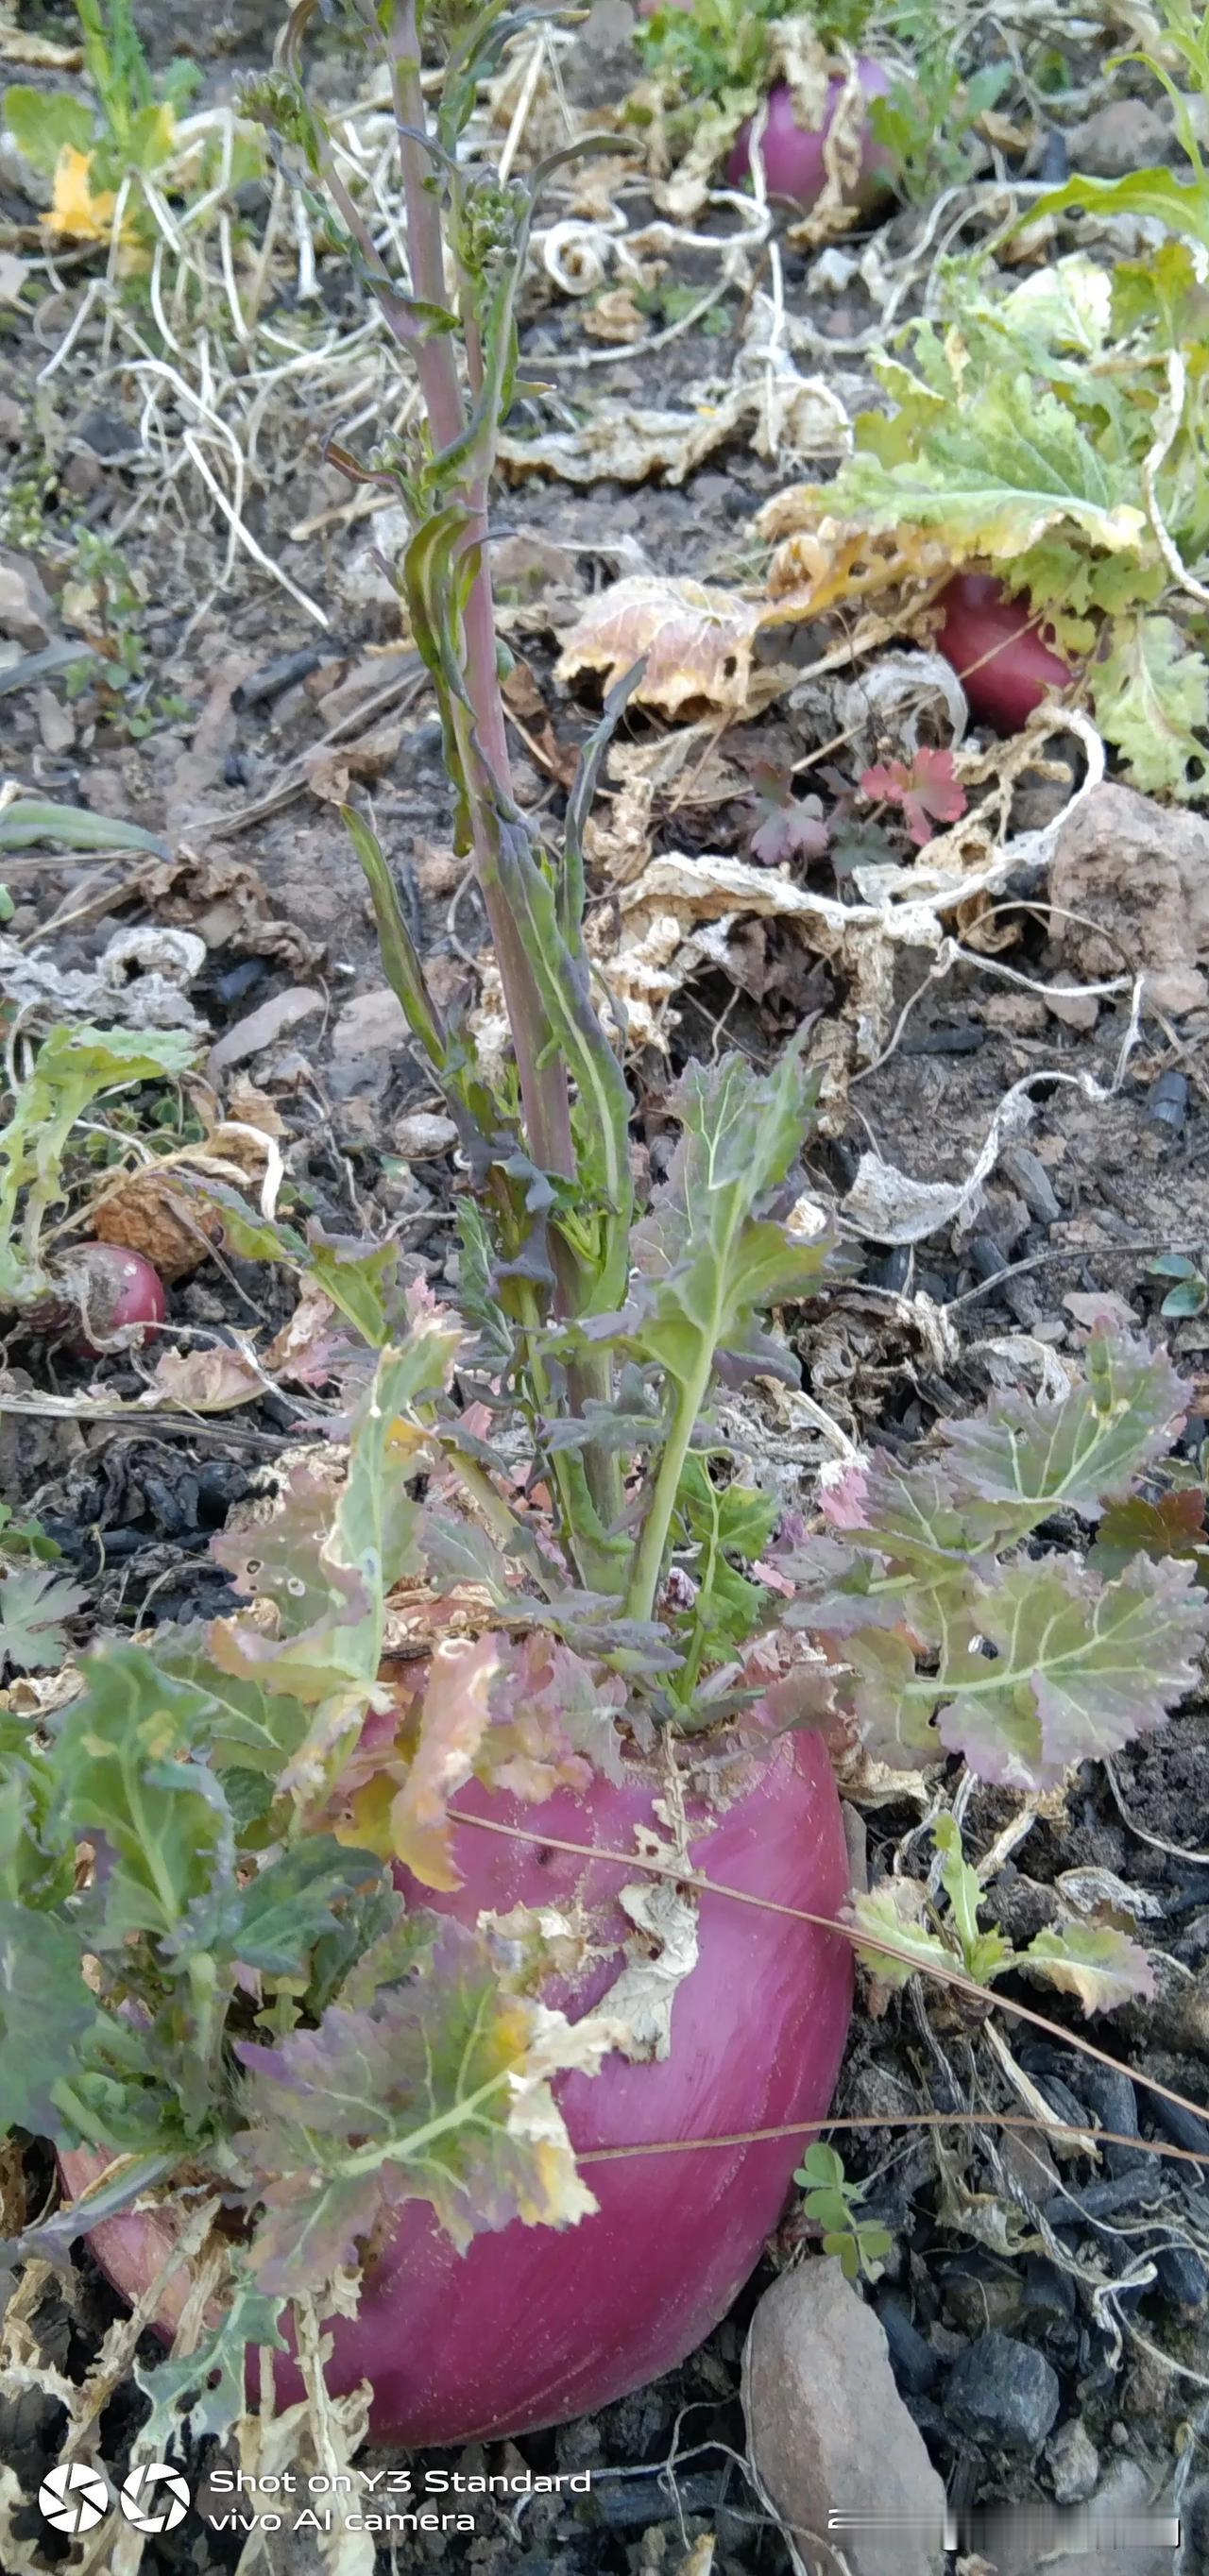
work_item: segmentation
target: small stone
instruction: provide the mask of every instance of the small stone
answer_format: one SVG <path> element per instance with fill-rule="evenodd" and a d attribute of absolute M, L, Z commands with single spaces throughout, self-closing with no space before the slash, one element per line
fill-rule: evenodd
<path fill-rule="evenodd" d="M 1062 1210 L 1045 1168 L 1035 1151 L 1017 1142 L 1006 1147 L 1000 1157 L 1000 1169 L 1036 1219 L 1047 1226 L 1059 1220 Z"/>
<path fill-rule="evenodd" d="M 1190 2246 L 1166 2246 L 1155 2255 L 1156 2270 L 1163 2292 L 1179 2307 L 1189 2310 L 1201 2308 L 1209 2297 L 1209 2272 L 1200 2256 Z"/>
<path fill-rule="evenodd" d="M 1135 2087 L 1124 2071 L 1090 2066 L 1078 2070 L 1078 2090 L 1100 2127 L 1129 2139 L 1138 2137 L 1138 2109 Z M 1103 2150 L 1110 2174 L 1117 2175 L 1148 2162 L 1144 2148 L 1110 2143 Z"/>
<path fill-rule="evenodd" d="M 1074 2318 L 1077 2304 L 1074 2284 L 1071 2275 L 1046 2256 L 1032 2254 L 1026 2258 L 1024 2267 L 1023 2308 L 1030 2320 L 1041 2320 L 1048 2328 L 1061 2327 Z"/>
<path fill-rule="evenodd" d="M 1049 883 L 1053 930 L 1061 952 L 1061 982 L 1110 980 L 1126 973 L 1145 972 L 1147 995 L 1160 1010 L 1177 1015 L 1205 1003 L 1209 985 L 1197 962 L 1209 949 L 1209 826 L 1201 816 L 1169 811 L 1136 790 L 1115 782 L 1103 782 L 1075 807 L 1060 828 Z M 1050 998 L 1047 1005 L 1059 1016 L 1097 1006 L 1091 1003 L 1062 1004 Z"/>
<path fill-rule="evenodd" d="M 1032 2456 L 1038 2451 L 1056 2418 L 1061 2394 L 1058 2376 L 1040 2351 L 996 2330 L 982 2334 L 953 2366 L 946 2391 L 948 2411 L 959 2428 L 994 2445 Z"/>
<path fill-rule="evenodd" d="M 1172 138 L 1169 120 L 1142 99 L 1123 97 L 1111 101 L 1069 132 L 1067 142 L 1071 166 L 1076 172 L 1115 180 L 1163 162 L 1169 153 Z"/>
<path fill-rule="evenodd" d="M 939 2289 L 946 2318 L 968 2335 L 981 2336 L 988 2328 L 1005 2326 L 1018 2320 L 1021 2309 L 1021 2284 L 1017 2271 L 1002 2268 L 975 2253 L 957 2260 L 945 2273 Z"/>
<path fill-rule="evenodd" d="M 626 0 L 595 0 L 561 64 L 561 77 L 571 103 L 596 109 L 622 100 L 632 88 L 640 67 L 635 42 L 636 14 Z"/>
<path fill-rule="evenodd" d="M 1043 2142 L 1037 2135 L 1019 2130 L 1003 2132 L 999 2142 L 1001 2163 L 1035 2204 L 1045 2203 L 1061 2187 L 1058 2171 Z"/>
<path fill-rule="evenodd" d="M 1057 2428 L 1046 2445 L 1046 2456 L 1053 2480 L 1054 2494 L 1058 2503 L 1066 2505 L 1084 2502 L 1095 2492 L 1100 2470 L 1099 2456 L 1083 2424 L 1073 2417 Z"/>
<path fill-rule="evenodd" d="M 416 1111 L 405 1115 L 398 1120 L 393 1130 L 392 1141 L 395 1149 L 405 1160 L 427 1160 L 443 1156 L 453 1148 L 457 1141 L 457 1130 L 453 1120 L 443 1113 Z"/>
<path fill-rule="evenodd" d="M 0 633 L 33 650 L 45 644 L 54 632 L 54 611 L 42 580 L 32 562 L 13 553 L 0 553 Z"/>
<path fill-rule="evenodd" d="M 402 1048 L 410 1034 L 403 1008 L 393 990 L 384 986 L 358 994 L 343 1007 L 332 1029 L 331 1044 L 333 1057 L 345 1058 L 392 1053 Z"/>
<path fill-rule="evenodd" d="M 796 2532 L 824 2535 L 836 2507 L 881 2527 L 845 2530 L 842 2544 L 851 2576 L 885 2576 L 885 2527 L 897 2524 L 895 2576 L 937 2576 L 943 2562 L 945 2490 L 894 2382 L 885 2332 L 833 2258 L 821 2258 L 786 2274 L 765 2294 L 756 2311 L 744 2356 L 743 2397 L 751 2456 L 758 2480 L 778 2513 Z"/>
<path fill-rule="evenodd" d="M 896 2381 L 900 2389 L 912 2395 L 924 2395 L 935 2381 L 939 2365 L 937 2355 L 913 2322 L 906 2299 L 893 2292 L 881 2299 L 878 2315 L 886 2336 Z"/>

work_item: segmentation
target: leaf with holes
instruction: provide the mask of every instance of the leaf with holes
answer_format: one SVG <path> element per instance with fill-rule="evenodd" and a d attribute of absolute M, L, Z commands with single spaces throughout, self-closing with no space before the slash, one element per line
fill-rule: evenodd
<path fill-rule="evenodd" d="M 196 2444 L 208 2439 L 223 2442 L 246 2410 L 247 2364 L 250 2349 L 286 2351 L 280 2324 L 283 2301 L 270 2297 L 246 2275 L 239 2276 L 219 2322 L 204 2328 L 194 2348 L 182 2358 L 166 2358 L 148 2367 L 135 2360 L 134 2375 L 140 2389 L 151 2401 L 151 2412 L 141 2427 L 144 2450 L 164 2458 L 186 2438 Z"/>
<path fill-rule="evenodd" d="M 548 2079 L 566 2067 L 593 2074 L 618 2035 L 614 2023 L 592 2014 L 571 2026 L 561 2014 L 502 1990 L 492 1952 L 479 1936 L 447 1920 L 408 1984 L 380 1989 L 371 2008 L 330 2007 L 315 2030 L 295 2030 L 270 2048 L 241 2041 L 236 2051 L 245 2070 L 244 2102 L 250 2123 L 235 2141 L 247 2182 L 262 2204 L 250 2257 L 256 2280 L 269 2296 L 294 2296 L 323 2283 L 356 2253 L 383 2217 L 410 2199 L 424 2200 L 460 2249 L 480 2230 L 496 2230 L 514 2221 L 571 2226 L 597 2205 L 581 2179 Z"/>
<path fill-rule="evenodd" d="M 1067 1559 L 1006 1568 L 994 1587 L 975 1592 L 936 1676 L 916 1679 L 910 1687 L 913 1703 L 937 1708 L 936 1728 L 946 1749 L 963 1754 L 980 1776 L 1030 1791 L 1051 1786 L 1073 1762 L 1112 1753 L 1162 1722 L 1174 1704 L 1193 1686 L 1209 1627 L 1209 1606 L 1194 1588 L 1193 1569 L 1182 1562 L 1138 1560 L 1118 1581 L 1102 1586 L 1085 1568 Z M 980 1647 L 983 1639 L 994 1649 L 990 1661 Z"/>

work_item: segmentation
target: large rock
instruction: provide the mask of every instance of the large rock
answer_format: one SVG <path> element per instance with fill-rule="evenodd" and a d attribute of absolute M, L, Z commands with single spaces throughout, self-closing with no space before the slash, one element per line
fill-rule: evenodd
<path fill-rule="evenodd" d="M 1195 961 L 1209 956 L 1209 824 L 1187 812 L 1165 808 L 1125 785 L 1104 782 L 1077 808 L 1059 836 L 1049 882 L 1052 930 L 1068 964 L 1094 982 L 1144 971 L 1148 995 L 1159 1008 L 1178 1013 L 1200 1006 L 1209 996 L 1209 984 Z"/>
<path fill-rule="evenodd" d="M 943 2564 L 945 2490 L 894 2382 L 885 2332 L 833 2258 L 820 2258 L 784 2275 L 762 2298 L 753 2321 L 744 2357 L 743 2390 L 750 2456 L 757 2479 L 770 2503 L 790 2528 L 798 2557 L 813 2576 L 832 2576 L 840 2550 L 852 2576 L 888 2576 L 888 2533 L 893 2533 L 893 2576 L 938 2576 Z M 853 2519 L 827 2541 L 831 2514 Z"/>

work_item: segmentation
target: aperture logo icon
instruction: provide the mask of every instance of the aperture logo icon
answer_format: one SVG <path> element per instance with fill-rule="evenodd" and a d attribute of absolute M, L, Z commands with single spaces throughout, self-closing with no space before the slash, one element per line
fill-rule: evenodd
<path fill-rule="evenodd" d="M 190 2506 L 190 2490 L 185 2477 L 168 2463 L 156 2462 L 137 2467 L 130 2472 L 121 2489 L 119 2503 L 123 2516 L 138 2532 L 153 2535 L 172 2530 L 185 2518 Z"/>
<path fill-rule="evenodd" d="M 38 2505 L 43 2519 L 53 2530 L 74 2538 L 96 2529 L 112 2511 L 113 2498 L 104 2474 L 82 2462 L 68 2462 L 51 2469 L 39 2488 Z M 133 2467 L 122 2486 L 117 2500 L 124 2519 L 142 2534 L 157 2535 L 177 2528 L 190 2509 L 190 2491 L 186 2478 L 169 2463 L 155 2462 Z"/>
<path fill-rule="evenodd" d="M 110 2491 L 103 2476 L 81 2461 L 61 2464 L 49 2472 L 39 2488 L 38 2506 L 44 2520 L 56 2531 L 72 2537 L 83 2535 L 98 2527 L 112 2509 Z"/>

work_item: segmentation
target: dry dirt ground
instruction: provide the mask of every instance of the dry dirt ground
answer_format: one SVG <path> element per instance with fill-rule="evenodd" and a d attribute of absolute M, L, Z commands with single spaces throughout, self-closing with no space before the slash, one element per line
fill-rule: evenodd
<path fill-rule="evenodd" d="M 373 545 L 379 533 L 322 452 L 341 399 L 272 398 L 244 520 L 266 563 L 324 610 L 324 625 L 243 550 L 222 581 L 225 530 L 187 473 L 168 493 L 149 472 L 141 412 L 147 386 L 95 311 L 50 379 L 43 374 L 97 266 L 77 258 L 36 310 L 0 311 L 0 462 L 7 498 L 5 561 L 31 576 L 30 653 L 72 631 L 62 595 L 81 533 L 117 546 L 134 596 L 110 621 L 136 637 L 140 675 L 133 701 L 69 695 L 53 671 L 0 698 L 3 771 L 39 794 L 166 832 L 174 861 L 24 859 L 11 870 L 12 936 L 69 968 L 90 965 L 115 931 L 143 917 L 201 929 L 209 954 L 193 995 L 216 1040 L 278 1107 L 291 1181 L 306 1207 L 344 1234 L 395 1228 L 435 1282 L 446 1276 L 457 1175 L 448 1150 L 414 1160 L 408 1122 L 432 1105 L 379 966 L 369 905 L 337 808 L 344 792 L 368 792 L 441 998 L 475 998 L 484 926 L 452 839 L 438 724 Z M 1035 883 L 1024 881 L 1003 949 L 974 950 L 931 983 L 926 952 L 899 951 L 890 1026 L 918 990 L 885 1063 L 858 1069 L 815 1157 L 819 1186 L 842 1194 L 865 1150 L 929 1182 L 962 1182 L 1011 1086 L 1035 1083 L 1025 1159 L 1001 1163 L 977 1208 L 904 1251 L 870 1241 L 821 1341 L 796 1322 L 806 1387 L 856 1436 L 908 1441 L 979 1399 L 1007 1336 L 1072 1350 L 1097 1303 L 1150 1327 L 1163 1292 L 1147 1263 L 1171 1247 L 1209 1257 L 1209 1012 L 1146 1017 L 1118 1080 L 1131 996 L 1056 1008 L 1044 988 L 1084 979 Z M 927 2142 L 875 2122 L 962 2101 L 971 2074 L 970 2037 L 903 2002 L 876 2024 L 858 2012 L 836 2110 L 870 2120 L 844 2148 L 894 2246 L 875 2301 L 887 2317 L 901 2383 L 942 2471 L 968 2501 L 1032 2492 L 1031 2469 L 952 2427 L 932 2393 L 939 2373 L 987 2320 L 1043 2346 L 1100 2451 L 1162 2464 L 1205 2405 L 1209 2279 L 1190 2238 L 1127 2300 L 1140 2336 L 1107 2333 L 1080 2286 L 1084 2255 L 1110 2241 L 1093 2220 L 1003 2246 L 961 2221 L 1004 2201 L 1003 2170 L 987 2145 L 945 2171 Z M 744 2481 L 737 2363 L 758 2283 L 686 2368 L 595 2418 L 521 2444 L 525 2462 L 597 2471 L 590 2510 L 541 2503 L 475 2540 L 465 2562 L 482 2576 L 661 2576 L 710 2534 L 722 2568 L 782 2571 L 785 2546 Z M 725 580 L 744 564 L 751 513 L 784 478 L 738 438 L 682 484 L 506 482 L 497 514 L 497 565 L 523 677 L 513 689 L 518 793 L 534 810 L 555 806 L 593 705 L 553 676 L 560 636 L 586 597 L 621 568 Z M 75 1560 L 99 1623 L 177 1616 L 208 1596 L 207 1539 L 294 1433 L 293 1415 L 271 1398 L 198 1429 L 128 1435 L 13 1410 L 0 1421 L 0 1491 L 37 1514 Z M 1209 1950 L 1209 1763 L 1204 1710 L 1194 1707 L 1105 1776 L 1090 1766 L 1061 1826 L 1040 1819 L 995 1886 L 1000 1919 L 1021 1923 L 1059 1870 L 1094 1864 L 1154 1896 L 1156 1936 L 1184 1973 L 1112 2025 L 1123 2060 L 1203 2099 Z M 706 960 L 677 994 L 666 1045 L 635 1060 L 639 1139 L 657 1145 L 669 1071 L 728 1042 L 767 1059 L 806 1012 L 842 1023 L 850 989 L 781 928 L 746 943 L 740 971 Z M 817 710 L 780 704 L 726 742 L 739 774 L 731 795 L 655 803 L 650 851 L 745 853 L 752 822 L 741 773 L 802 758 L 822 742 Z M 725 371 L 741 317 L 732 302 L 713 329 L 608 367 L 609 396 L 642 404 Z M 49 2286 L 36 2314 L 37 2350 L 75 2377 L 85 2371 L 117 2303 L 83 2254 L 73 2283 Z M 282 1319 L 265 1273 L 232 1260 L 173 1291 L 176 1319 L 210 1326 Z M 0 2458 L 28 2488 L 58 2447 L 62 2411 L 34 2386 L 0 2408 Z M 259 55 L 271 10 L 240 0 L 203 56 L 207 97 Z M 807 1493 L 817 1449 L 764 1420 L 757 1433 L 789 1496 Z M 1044 2093 L 1094 2108 L 1079 2061 L 1039 2046 L 1020 2058 Z M 526 328 L 535 367 L 576 345 L 576 309 L 541 303 Z M 890 1803 L 866 1815 L 871 1870 L 918 1828 L 918 1809 Z M 234 2565 L 235 2545 L 210 2535 L 210 2561 L 167 2537 L 146 2551 L 152 2572 Z M 119 2472 L 143 2405 L 131 2384 L 106 2409 L 102 2452 Z M 0 244 L 33 242 L 38 210 L 0 170 Z M 1176 1325 L 1173 1344 L 1196 1387 L 1209 1376 L 1209 1317 Z M 1044 823 L 1065 791 L 1037 775 L 1017 791 L 1016 828 Z M 856 289 L 819 312 L 822 335 L 850 340 L 868 321 Z M 23 1354 L 16 1384 L 73 1390 L 79 1370 Z M 968 1831 L 991 1833 L 1008 1809 L 988 1790 L 971 1802 Z M 862 361 L 844 352 L 830 371 L 846 402 L 861 399 Z M 53 2181 L 46 2158 L 28 2153 L 26 2201 L 38 2208 Z M 146 5 L 144 29 L 159 54 L 177 13 Z M 348 321 L 348 285 L 325 272 L 328 319 Z M 1120 911 L 1103 917 L 1130 973 L 1130 923 Z M 786 256 L 785 297 L 802 301 L 805 262 Z M 1052 2194 L 1033 2168 L 1014 2216 Z M 188 405 L 168 406 L 165 435 L 177 455 Z M 576 77 L 606 80 L 611 56 L 587 53 Z M 388 2562 L 409 2572 L 430 2560 L 417 2540 Z M 1144 2217 L 1123 2200 L 1118 2251 Z M 597 369 L 575 379 L 576 401 L 591 404 Z M 1184 1445 L 1196 1455 L 1206 1427 L 1194 1410 Z"/>

